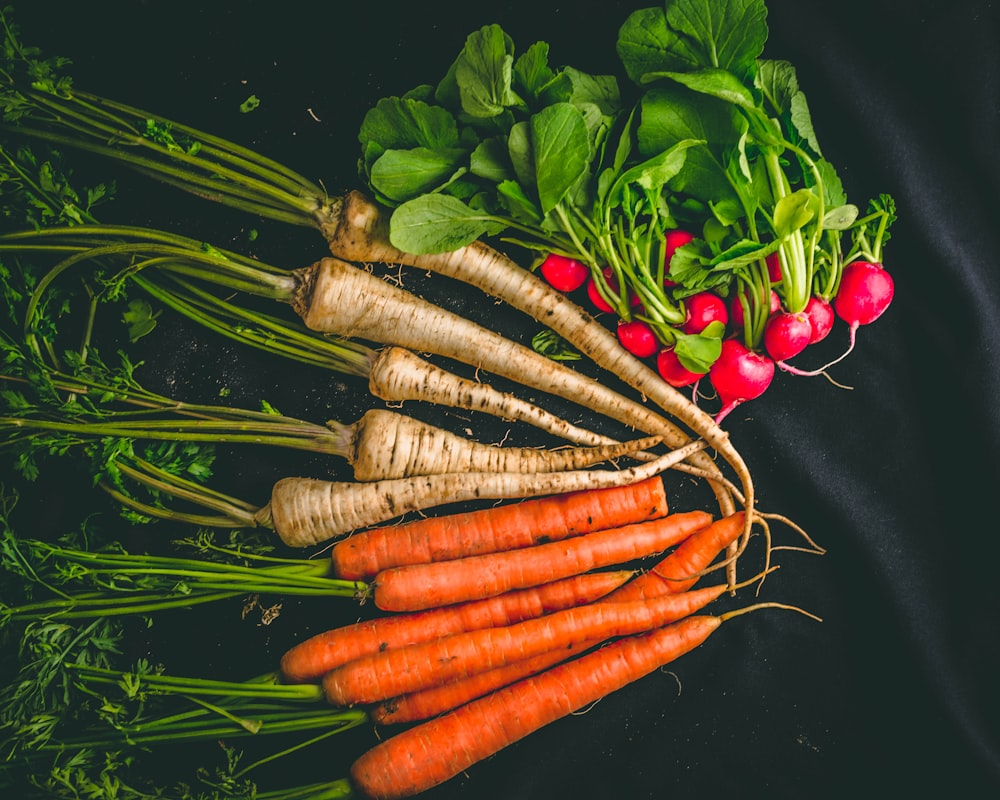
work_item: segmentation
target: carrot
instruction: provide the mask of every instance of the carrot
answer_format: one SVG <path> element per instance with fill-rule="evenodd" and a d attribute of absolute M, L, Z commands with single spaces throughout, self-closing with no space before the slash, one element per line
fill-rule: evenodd
<path fill-rule="evenodd" d="M 619 470 L 577 470 L 549 473 L 520 474 L 516 473 L 448 473 L 371 482 L 327 481 L 309 478 L 290 477 L 279 480 L 272 488 L 270 501 L 254 513 L 254 524 L 274 530 L 286 545 L 293 547 L 304 547 L 326 541 L 356 530 L 387 521 L 409 512 L 444 504 L 477 500 L 525 498 L 576 491 L 627 485 L 656 475 L 705 445 L 697 441 L 659 457 L 654 461 Z"/>
<path fill-rule="evenodd" d="M 727 586 L 719 585 L 632 603 L 601 601 L 568 609 L 508 626 L 453 634 L 436 640 L 393 649 L 352 660 L 328 672 L 323 679 L 324 693 L 329 703 L 340 706 L 374 703 L 555 650 L 642 632 L 668 624 L 700 609 L 722 594 Z"/>
<path fill-rule="evenodd" d="M 641 636 L 630 637 L 516 683 L 400 733 L 368 750 L 354 762 L 349 773 L 356 788 L 370 800 L 388 800 L 415 795 L 442 783 L 533 732 L 649 674 L 703 643 L 721 625 L 722 617 L 694 616 Z"/>
<path fill-rule="evenodd" d="M 649 556 L 671 547 L 711 521 L 711 515 L 699 510 L 672 514 L 666 517 L 533 546 L 438 562 L 407 565 L 386 569 L 376 575 L 373 582 L 373 594 L 376 606 L 387 611 L 411 611 L 485 597 Z"/>
<path fill-rule="evenodd" d="M 285 680 L 293 684 L 317 680 L 330 670 L 355 658 L 393 648 L 430 640 L 458 632 L 513 624 L 534 617 L 597 600 L 621 585 L 632 573 L 627 570 L 586 574 L 477 601 L 411 614 L 385 616 L 340 627 L 314 636 L 292 647 L 281 659 L 281 672 Z"/>
<path fill-rule="evenodd" d="M 400 724 L 421 721 L 451 710 L 493 691 L 540 672 L 585 651 L 599 642 L 595 641 L 549 651 L 532 658 L 515 661 L 508 664 L 383 701 L 370 708 L 368 714 L 372 721 L 379 725 Z"/>
<path fill-rule="evenodd" d="M 385 526 L 357 533 L 335 544 L 331 550 L 333 573 L 340 578 L 369 581 L 381 570 L 405 564 L 424 563 L 523 547 L 543 542 L 663 517 L 668 513 L 668 503 L 662 478 L 654 477 L 624 486 L 555 495 L 460 513 L 420 519 L 397 525 Z"/>
<path fill-rule="evenodd" d="M 612 594 L 608 599 L 619 601 L 628 601 L 652 598 L 668 593 L 685 591 L 695 584 L 699 576 L 717 556 L 740 536 L 744 528 L 744 512 L 740 511 L 716 521 L 704 528 L 695 532 L 657 564 L 647 571 L 637 576 Z"/>

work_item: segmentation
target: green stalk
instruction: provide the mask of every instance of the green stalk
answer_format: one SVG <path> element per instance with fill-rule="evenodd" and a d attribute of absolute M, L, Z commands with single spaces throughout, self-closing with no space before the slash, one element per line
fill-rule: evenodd
<path fill-rule="evenodd" d="M 230 304 L 175 275 L 165 274 L 160 281 L 145 274 L 134 274 L 130 280 L 150 296 L 203 327 L 252 347 L 306 364 L 360 377 L 368 377 L 376 351 L 359 343 L 315 334 L 303 326 L 281 320 L 276 317 Z"/>
<path fill-rule="evenodd" d="M 314 784 L 290 789 L 258 791 L 256 795 L 256 800 L 348 800 L 354 796 L 353 790 L 348 779 L 342 779 L 329 783 Z"/>
<path fill-rule="evenodd" d="M 148 613 L 175 608 L 182 608 L 248 594 L 266 593 L 302 596 L 360 597 L 368 588 L 361 582 L 339 580 L 332 577 L 328 560 L 254 558 L 265 566 L 217 562 L 171 556 L 137 555 L 124 552 L 96 552 L 71 548 L 37 540 L 16 540 L 10 548 L 18 562 L 29 566 L 32 580 L 56 594 L 57 598 L 0 608 L 0 619 L 13 621 L 57 618 L 61 620 Z M 92 581 L 103 590 L 74 593 L 53 586 L 54 581 L 43 579 L 34 567 L 32 556 L 39 566 L 47 566 L 57 578 L 61 574 L 71 575 L 74 583 L 81 584 Z M 134 589 L 122 578 L 138 578 L 141 585 Z M 102 576 L 111 576 L 114 580 L 109 582 Z M 153 583 L 163 588 L 154 590 Z"/>
<path fill-rule="evenodd" d="M 316 216 L 325 205 L 325 194 L 322 189 L 279 164 L 251 151 L 193 128 L 90 94 L 72 91 L 64 98 L 30 89 L 19 91 L 22 98 L 37 110 L 32 119 L 39 127 L 33 127 L 23 120 L 15 127 L 5 126 L 9 131 L 42 139 L 58 145 L 67 145 L 114 159 L 138 171 L 148 173 L 167 183 L 249 213 L 301 226 L 317 227 Z"/>

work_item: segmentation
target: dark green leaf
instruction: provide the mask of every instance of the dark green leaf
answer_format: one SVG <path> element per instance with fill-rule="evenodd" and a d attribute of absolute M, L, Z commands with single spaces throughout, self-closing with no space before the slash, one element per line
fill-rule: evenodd
<path fill-rule="evenodd" d="M 466 151 L 459 149 L 433 149 L 418 147 L 408 150 L 386 150 L 372 165 L 370 173 L 371 184 L 380 194 L 398 203 L 428 192 L 437 191 L 465 172 Z"/>
<path fill-rule="evenodd" d="M 543 215 L 547 214 L 559 204 L 587 172 L 590 160 L 590 141 L 586 123 L 580 109 L 568 103 L 561 103 L 547 107 L 531 118 L 531 133 L 537 191 Z"/>
<path fill-rule="evenodd" d="M 513 41 L 498 25 L 488 25 L 469 35 L 464 48 L 455 63 L 454 74 L 460 95 L 462 110 L 472 118 L 487 118 L 496 116 L 510 106 L 518 105 L 521 101 L 513 88 Z"/>
<path fill-rule="evenodd" d="M 417 254 L 452 251 L 466 245 L 497 228 L 496 219 L 476 211 L 457 198 L 442 194 L 421 195 L 401 205 L 394 211 L 390 220 L 390 238 L 394 246 L 406 252 Z"/>

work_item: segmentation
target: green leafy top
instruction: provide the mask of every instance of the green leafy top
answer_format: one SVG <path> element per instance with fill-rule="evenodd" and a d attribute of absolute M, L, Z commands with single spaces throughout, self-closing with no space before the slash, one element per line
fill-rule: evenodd
<path fill-rule="evenodd" d="M 454 250 L 482 237 L 501 235 L 540 254 L 559 253 L 587 263 L 600 293 L 622 320 L 637 314 L 651 323 L 665 344 L 677 344 L 685 297 L 710 288 L 725 296 L 749 285 L 748 297 L 767 297 L 765 258 L 778 253 L 783 273 L 776 287 L 788 311 L 801 310 L 814 293 L 829 299 L 845 262 L 841 233 L 884 240 L 886 215 L 860 222 L 857 207 L 848 203 L 834 167 L 824 159 L 794 67 L 786 61 L 764 58 L 768 14 L 763 0 L 670 0 L 662 5 L 631 12 L 619 30 L 616 48 L 626 79 L 549 66 L 549 45 L 537 41 L 521 54 L 499 26 L 487 26 L 471 34 L 446 75 L 434 86 L 423 84 L 398 97 L 383 97 L 365 118 L 360 130 L 362 176 L 378 199 L 393 209 L 389 233 L 397 248 L 416 253 Z M 677 226 L 693 231 L 698 237 L 664 264 L 663 235 Z M 767 309 L 757 308 L 747 318 L 747 344 L 758 345 Z M 707 368 L 718 352 L 718 340 L 698 346 L 697 366 Z M 626 287 L 642 301 L 638 313 L 617 287 Z"/>

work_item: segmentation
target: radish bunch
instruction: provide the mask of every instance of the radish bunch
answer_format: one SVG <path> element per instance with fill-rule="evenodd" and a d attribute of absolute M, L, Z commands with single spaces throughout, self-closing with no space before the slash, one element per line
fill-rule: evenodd
<path fill-rule="evenodd" d="M 638 358 L 655 361 L 655 368 L 666 382 L 677 388 L 694 385 L 707 375 L 722 405 L 715 419 L 720 421 L 737 406 L 761 396 L 771 384 L 778 369 L 797 375 L 818 375 L 852 351 L 859 327 L 873 323 L 885 312 L 894 297 L 894 280 L 878 261 L 857 259 L 842 267 L 833 295 L 811 294 L 802 309 L 791 311 L 781 294 L 782 274 L 779 259 L 767 258 L 766 312 L 755 333 L 748 323 L 748 288 L 744 286 L 732 291 L 727 301 L 722 290 L 696 292 L 679 301 L 686 315 L 672 338 L 642 318 L 641 314 L 627 320 L 619 318 L 615 327 L 622 346 Z M 615 310 L 603 300 L 595 279 L 585 265 L 569 257 L 550 254 L 543 261 L 539 271 L 554 288 L 570 294 L 584 287 L 592 309 L 604 314 Z M 848 325 L 849 344 L 841 356 L 818 369 L 806 370 L 792 366 L 788 361 L 827 337 L 838 318 Z M 676 348 L 678 337 L 701 335 L 713 329 L 720 343 L 718 355 L 706 370 L 691 363 Z M 683 231 L 673 231 L 666 238 L 668 252 L 672 254 L 671 241 L 682 247 L 696 237 Z M 665 290 L 678 286 L 665 278 Z"/>
<path fill-rule="evenodd" d="M 593 75 L 563 64 L 550 64 L 544 42 L 521 49 L 501 27 L 491 24 L 471 33 L 447 73 L 404 94 L 382 98 L 366 115 L 359 137 L 362 146 L 361 171 L 375 200 L 390 208 L 389 239 L 395 250 L 420 256 L 453 252 L 491 236 L 534 253 L 538 270 L 554 288 L 580 294 L 581 304 L 615 320 L 620 343 L 639 358 L 655 360 L 662 377 L 675 386 L 691 386 L 707 375 L 723 402 L 719 417 L 765 390 L 776 370 L 806 373 L 788 363 L 831 331 L 831 308 L 852 326 L 857 318 L 847 297 L 870 282 L 878 301 L 863 301 L 861 319 L 874 319 L 870 306 L 886 305 L 885 274 L 855 280 L 853 264 L 882 264 L 881 251 L 894 210 L 891 197 L 879 196 L 864 214 L 847 197 L 834 165 L 825 159 L 793 64 L 764 54 L 768 34 L 763 0 L 669 1 L 631 12 L 619 29 L 615 46 L 620 73 Z"/>

